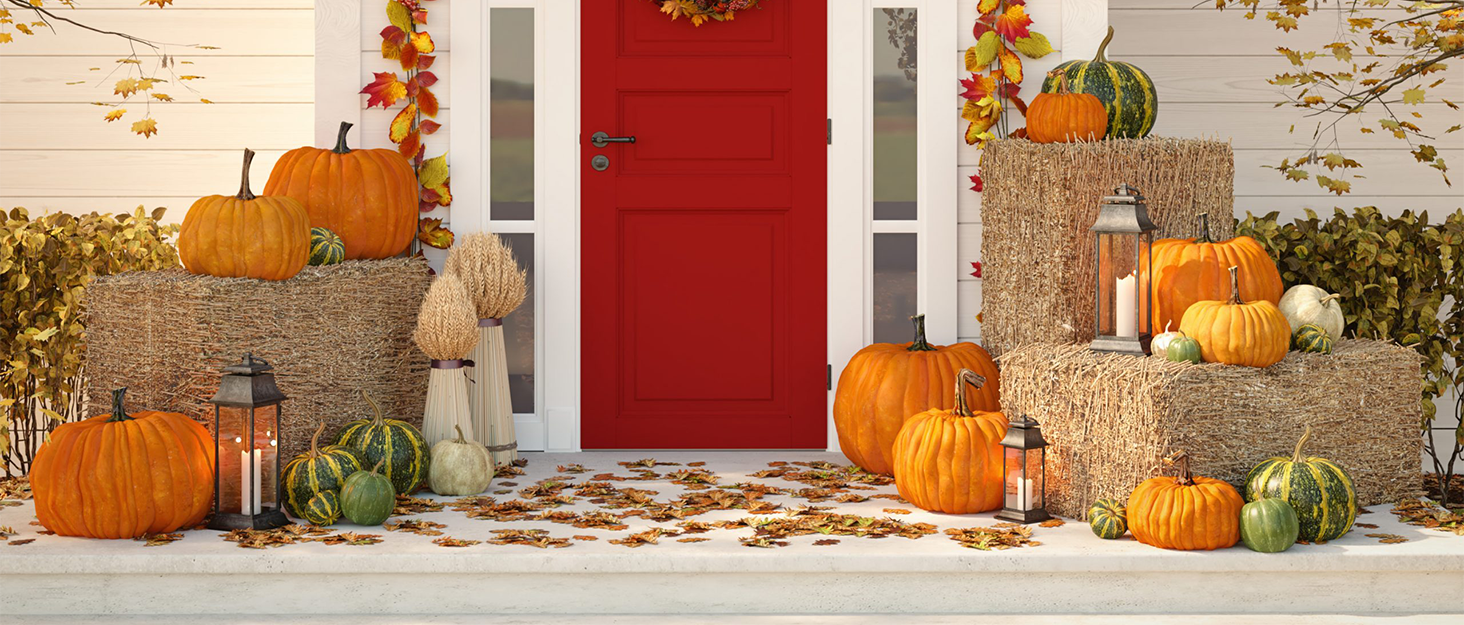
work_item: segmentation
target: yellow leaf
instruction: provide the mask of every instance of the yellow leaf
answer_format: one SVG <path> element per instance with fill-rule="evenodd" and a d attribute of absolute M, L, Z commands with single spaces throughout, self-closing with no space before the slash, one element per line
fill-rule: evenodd
<path fill-rule="evenodd" d="M 1402 92 L 1402 101 L 1406 104 L 1414 105 L 1423 103 L 1425 94 L 1423 89 L 1415 87 Z"/>
<path fill-rule="evenodd" d="M 157 124 L 153 118 L 147 118 L 133 123 L 131 129 L 134 133 L 139 134 L 147 138 L 157 133 Z"/>
<path fill-rule="evenodd" d="M 16 30 L 24 34 L 28 35 L 32 35 L 34 34 L 30 28 L 26 24 L 22 23 L 18 23 L 14 25 Z"/>
<path fill-rule="evenodd" d="M 1000 47 L 999 36 L 995 31 L 988 31 L 981 36 L 976 45 L 968 49 L 965 56 L 966 70 L 970 72 L 980 71 L 993 62 L 997 56 L 997 52 Z"/>
<path fill-rule="evenodd" d="M 13 41 L 13 36 L 8 33 L 0 33 L 0 43 L 9 43 Z"/>
<path fill-rule="evenodd" d="M 1016 50 L 1029 58 L 1036 59 L 1041 58 L 1054 51 L 1049 40 L 1042 33 L 1032 32 L 1029 37 L 1021 38 L 1017 39 L 1013 44 Z"/>
<path fill-rule="evenodd" d="M 425 160 L 418 175 L 421 186 L 431 189 L 442 186 L 449 180 L 449 170 L 446 152 L 442 156 Z"/>
<path fill-rule="evenodd" d="M 1023 79 L 1023 72 L 1022 63 L 1019 56 L 1003 47 L 999 50 L 998 57 L 1003 71 L 1009 82 L 1020 84 Z"/>
<path fill-rule="evenodd" d="M 419 53 L 424 54 L 432 54 L 435 50 L 435 45 L 429 33 L 424 32 L 412 33 L 411 38 L 412 44 L 416 47 Z"/>
<path fill-rule="evenodd" d="M 416 103 L 411 103 L 406 106 L 394 117 L 389 126 L 389 139 L 395 143 L 399 143 L 405 139 L 410 132 L 414 123 L 418 110 Z"/>
<path fill-rule="evenodd" d="M 108 122 L 115 121 L 119 119 L 126 113 L 126 109 L 115 109 L 105 114 L 104 119 Z"/>
<path fill-rule="evenodd" d="M 407 33 L 412 32 L 412 19 L 410 10 L 402 3 L 391 0 L 387 0 L 386 12 L 389 23 Z"/>
<path fill-rule="evenodd" d="M 118 59 L 115 63 L 122 64 L 126 64 L 141 65 L 140 60 L 128 58 L 129 59 Z"/>
<path fill-rule="evenodd" d="M 206 99 L 200 99 L 201 104 L 202 103 L 209 104 L 213 104 L 212 100 Z"/>
<path fill-rule="evenodd" d="M 150 95 L 156 99 L 160 101 L 168 102 L 172 102 L 173 98 L 167 94 L 159 93 L 154 93 Z"/>
<path fill-rule="evenodd" d="M 381 53 L 383 58 L 389 60 L 396 60 L 400 58 L 400 46 L 387 39 L 383 39 L 381 45 Z"/>
<path fill-rule="evenodd" d="M 1001 3 L 1001 0 L 980 0 L 977 8 L 979 13 L 983 16 L 988 15 L 998 9 Z"/>
<path fill-rule="evenodd" d="M 114 86 L 114 94 L 127 97 L 137 92 L 139 88 L 139 83 L 136 79 L 130 78 L 124 78 L 116 82 Z"/>
<path fill-rule="evenodd" d="M 205 77 L 193 75 L 183 75 L 181 76 L 177 76 L 178 80 L 186 81 L 191 80 L 203 79 Z"/>

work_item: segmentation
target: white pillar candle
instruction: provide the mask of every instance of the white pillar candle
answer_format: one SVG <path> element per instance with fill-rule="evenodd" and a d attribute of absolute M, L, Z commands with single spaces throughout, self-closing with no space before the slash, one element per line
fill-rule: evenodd
<path fill-rule="evenodd" d="M 262 454 L 253 454 L 250 449 L 245 449 L 241 452 L 241 474 L 240 478 L 241 490 L 241 515 L 255 515 L 261 511 L 262 495 L 262 483 L 261 466 Z"/>
<path fill-rule="evenodd" d="M 1116 336 L 1125 337 L 1137 336 L 1135 324 L 1136 320 L 1135 303 L 1136 276 L 1132 273 L 1127 276 L 1120 278 L 1116 281 L 1116 297 L 1115 306 Z"/>

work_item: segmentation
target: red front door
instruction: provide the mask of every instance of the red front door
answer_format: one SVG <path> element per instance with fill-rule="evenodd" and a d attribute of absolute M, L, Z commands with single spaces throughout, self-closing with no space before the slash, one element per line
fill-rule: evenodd
<path fill-rule="evenodd" d="M 581 242 L 582 336 L 582 446 L 586 448 L 823 448 L 826 444 L 826 3 L 818 0 L 766 0 L 762 9 L 739 12 L 734 20 L 694 26 L 685 18 L 673 21 L 649 0 L 584 0 L 582 6 Z M 635 143 L 593 144 L 596 131 L 612 137 L 635 137 Z"/>

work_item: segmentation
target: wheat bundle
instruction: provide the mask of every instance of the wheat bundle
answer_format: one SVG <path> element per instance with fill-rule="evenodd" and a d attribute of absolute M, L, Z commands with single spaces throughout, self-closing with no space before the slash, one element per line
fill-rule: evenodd
<path fill-rule="evenodd" d="M 508 371 L 502 320 L 522 304 L 527 294 L 526 271 L 520 268 L 511 248 L 496 235 L 489 233 L 475 233 L 465 237 L 454 247 L 445 264 L 445 272 L 461 281 L 476 311 L 479 340 L 471 355 L 473 365 L 472 376 L 476 382 L 469 395 L 472 422 L 479 440 L 484 440 L 497 466 L 517 460 L 517 443 L 509 394 Z"/>
<path fill-rule="evenodd" d="M 470 440 L 474 435 L 465 367 L 471 362 L 465 360 L 479 340 L 474 309 L 460 280 L 451 273 L 437 278 L 428 291 L 419 313 L 413 340 L 424 353 L 432 359 L 423 423 L 423 433 L 429 447 L 442 440 L 454 438 L 455 428 L 459 428 Z"/>

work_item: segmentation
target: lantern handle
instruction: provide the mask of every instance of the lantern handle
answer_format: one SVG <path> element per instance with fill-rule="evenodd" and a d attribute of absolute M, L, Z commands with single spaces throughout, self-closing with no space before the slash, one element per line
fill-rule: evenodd
<path fill-rule="evenodd" d="M 968 404 L 966 390 L 968 385 L 978 389 L 983 388 L 986 378 L 969 369 L 964 368 L 958 371 L 955 390 L 955 410 L 958 415 L 966 417 L 974 416 Z"/>

